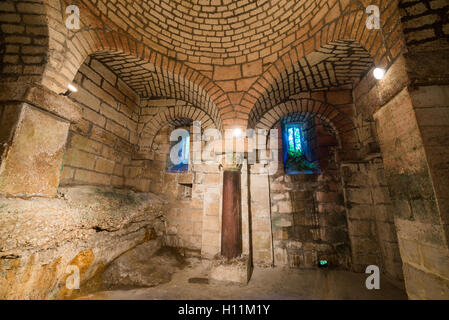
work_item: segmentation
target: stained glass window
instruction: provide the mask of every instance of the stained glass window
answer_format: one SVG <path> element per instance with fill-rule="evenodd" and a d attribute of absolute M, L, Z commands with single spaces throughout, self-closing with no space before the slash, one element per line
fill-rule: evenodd
<path fill-rule="evenodd" d="M 319 170 L 316 165 L 311 159 L 313 159 L 309 148 L 308 141 L 305 137 L 304 127 L 304 123 L 294 123 L 282 122 L 283 152 L 283 159 L 285 172 L 288 174 L 310 174 L 315 173 Z"/>
<path fill-rule="evenodd" d="M 190 151 L 190 135 L 186 135 L 188 136 L 179 137 L 180 140 L 172 142 L 171 143 L 170 151 L 173 147 L 177 146 L 178 148 L 178 156 L 181 162 L 175 165 L 171 160 L 169 155 L 167 159 L 167 171 L 170 172 L 183 172 L 188 170 L 189 157 Z"/>
<path fill-rule="evenodd" d="M 293 151 L 298 150 L 302 152 L 303 152 L 301 139 L 302 140 L 300 129 L 300 128 L 296 126 L 292 126 L 288 128 L 288 147 L 289 151 Z"/>
<path fill-rule="evenodd" d="M 188 164 L 189 160 L 189 156 L 190 150 L 189 152 L 190 146 L 190 136 L 186 136 L 188 137 L 183 138 L 184 142 L 184 145 L 183 152 L 181 156 L 183 160 L 182 159 L 182 163 L 187 164 Z"/>

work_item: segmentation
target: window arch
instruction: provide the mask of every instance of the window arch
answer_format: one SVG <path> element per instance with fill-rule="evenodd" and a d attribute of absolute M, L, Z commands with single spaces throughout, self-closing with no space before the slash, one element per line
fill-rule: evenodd
<path fill-rule="evenodd" d="M 170 136 L 170 143 L 169 156 L 167 159 L 167 172 L 171 172 L 173 173 L 180 172 L 184 172 L 188 171 L 189 160 L 190 150 L 190 131 L 182 128 L 176 128 Z"/>
<path fill-rule="evenodd" d="M 319 167 L 312 149 L 309 144 L 314 143 L 316 137 L 316 133 L 313 126 L 308 122 L 293 122 L 288 120 L 291 118 L 285 117 L 281 119 L 282 142 L 283 158 L 284 169 L 286 174 L 312 174 L 320 172 Z"/>

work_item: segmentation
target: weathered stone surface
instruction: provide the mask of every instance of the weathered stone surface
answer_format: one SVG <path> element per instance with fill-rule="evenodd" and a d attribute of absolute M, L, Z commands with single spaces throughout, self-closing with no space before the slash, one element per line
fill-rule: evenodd
<path fill-rule="evenodd" d="M 71 273 L 65 269 L 69 266 L 79 267 L 82 292 L 86 281 L 102 271 L 103 267 L 124 252 L 145 241 L 164 236 L 165 228 L 161 220 L 165 211 L 165 201 L 154 195 L 109 188 L 87 187 L 80 186 L 72 188 L 64 188 L 60 190 L 60 197 L 56 199 L 34 198 L 28 200 L 0 198 L 0 298 L 5 299 L 35 299 L 64 298 L 81 292 L 67 289 L 65 283 Z"/>
<path fill-rule="evenodd" d="M 33 86 L 25 85 L 23 83 L 15 82 L 0 82 L 0 101 L 13 101 L 24 102 L 49 112 L 70 122 L 78 122 L 81 118 L 82 114 L 81 108 L 78 104 L 73 102 L 65 96 L 57 94 L 45 87 L 34 84 Z"/>
<path fill-rule="evenodd" d="M 248 256 L 243 255 L 240 257 L 227 262 L 225 258 L 220 258 L 213 260 L 210 271 L 209 276 L 210 282 L 212 283 L 216 282 L 221 283 L 225 283 L 245 285 L 247 284 L 251 276 L 252 269 L 251 268 L 251 262 Z"/>
<path fill-rule="evenodd" d="M 449 296 L 449 284 L 448 280 L 440 277 L 436 275 L 420 269 L 408 263 L 404 263 L 403 267 L 404 271 L 404 275 L 406 279 L 411 279 L 405 282 L 408 296 L 412 299 L 416 299 L 443 300 L 447 300 Z"/>
<path fill-rule="evenodd" d="M 110 264 L 105 270 L 101 277 L 104 287 L 108 289 L 113 289 L 137 287 L 153 287 L 170 281 L 173 273 L 185 267 L 188 263 L 174 249 L 166 248 L 161 248 L 161 243 L 158 238 L 137 246 L 119 257 Z"/>
<path fill-rule="evenodd" d="M 22 110 L 18 120 L 12 140 L 3 153 L 0 168 L 0 193 L 9 195 L 24 196 L 54 196 L 58 187 L 63 155 L 68 132 L 69 122 L 62 121 L 27 104 L 23 104 Z"/>

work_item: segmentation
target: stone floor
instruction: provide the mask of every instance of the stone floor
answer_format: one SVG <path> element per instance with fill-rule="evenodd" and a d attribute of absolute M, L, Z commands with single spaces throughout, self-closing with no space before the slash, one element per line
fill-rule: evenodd
<path fill-rule="evenodd" d="M 207 273 L 200 262 L 195 262 L 173 275 L 170 282 L 156 287 L 125 290 L 104 291 L 91 294 L 79 299 L 100 299 L 113 300 L 117 299 L 126 300 L 130 299 L 137 300 L 157 300 L 161 299 L 182 300 L 203 300 L 208 299 L 227 300 L 231 299 L 240 300 L 254 299 L 259 300 L 277 300 L 328 299 L 407 299 L 405 292 L 399 289 L 381 277 L 381 290 L 368 290 L 365 286 L 365 280 L 368 275 L 334 270 L 305 270 L 281 268 L 263 269 L 255 269 L 247 286 L 207 284 Z M 196 279 L 193 284 L 189 279 Z"/>

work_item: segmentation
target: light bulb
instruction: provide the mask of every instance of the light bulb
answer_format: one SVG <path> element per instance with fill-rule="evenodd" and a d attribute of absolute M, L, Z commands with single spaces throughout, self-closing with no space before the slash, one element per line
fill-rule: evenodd
<path fill-rule="evenodd" d="M 68 84 L 68 89 L 73 92 L 77 92 L 78 90 L 74 85 L 70 84 Z"/>
<path fill-rule="evenodd" d="M 239 128 L 235 128 L 233 131 L 233 133 L 234 137 L 238 137 L 241 136 L 242 132 L 243 131 Z"/>
<path fill-rule="evenodd" d="M 385 74 L 385 69 L 381 68 L 375 68 L 373 72 L 374 77 L 379 80 L 383 78 Z"/>

